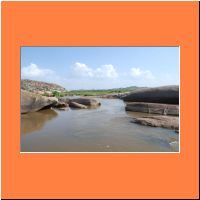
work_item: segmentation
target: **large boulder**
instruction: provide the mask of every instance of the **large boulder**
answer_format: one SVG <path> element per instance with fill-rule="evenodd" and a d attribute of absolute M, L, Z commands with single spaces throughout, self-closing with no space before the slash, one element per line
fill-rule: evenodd
<path fill-rule="evenodd" d="M 75 99 L 71 99 L 71 101 L 76 103 L 91 107 L 96 107 L 101 105 L 100 102 L 97 101 L 97 100 L 89 98 L 77 98 Z"/>
<path fill-rule="evenodd" d="M 154 114 L 167 115 L 171 115 L 178 116 L 179 114 L 179 105 L 165 104 L 154 103 L 138 102 L 132 102 L 127 104 L 125 108 L 126 111 L 139 112 Z"/>
<path fill-rule="evenodd" d="M 23 90 L 21 90 L 21 113 L 35 112 L 36 111 L 40 110 L 44 108 L 50 107 L 54 105 L 58 102 L 58 99 L 55 97 L 47 97 L 43 96 L 33 93 Z"/>
<path fill-rule="evenodd" d="M 179 104 L 179 86 L 175 85 L 170 85 L 172 86 L 166 86 L 151 88 L 139 89 L 135 91 L 130 93 L 122 98 L 124 101 L 133 102 L 145 102 L 156 103 L 175 104 Z"/>

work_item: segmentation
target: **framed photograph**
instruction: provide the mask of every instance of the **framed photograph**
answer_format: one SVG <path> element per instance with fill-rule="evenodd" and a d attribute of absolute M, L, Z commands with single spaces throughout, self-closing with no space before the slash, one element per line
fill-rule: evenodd
<path fill-rule="evenodd" d="M 104 198 L 110 199 L 151 198 L 198 198 L 198 79 L 198 55 L 199 51 L 198 40 L 198 2 L 53 2 L 2 2 L 2 162 L 2 198 L 49 198 L 54 199 L 83 198 L 89 199 Z"/>

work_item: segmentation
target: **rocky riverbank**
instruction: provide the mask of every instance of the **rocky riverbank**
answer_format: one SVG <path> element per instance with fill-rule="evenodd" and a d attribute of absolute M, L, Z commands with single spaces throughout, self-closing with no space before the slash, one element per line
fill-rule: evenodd
<path fill-rule="evenodd" d="M 23 90 L 21 90 L 21 112 L 22 114 L 31 112 L 35 112 L 43 109 L 52 108 L 50 107 L 56 108 L 60 110 L 64 110 L 68 107 L 70 107 L 80 109 L 95 108 L 101 105 L 97 100 L 89 98 L 81 98 L 73 99 L 63 98 L 49 97 L 41 96 L 41 95 L 30 92 Z"/>
<path fill-rule="evenodd" d="M 99 98 L 114 99 L 122 99 L 126 103 L 125 110 L 131 112 L 139 112 L 144 113 L 151 114 L 151 116 L 139 117 L 134 117 L 134 122 L 140 124 L 149 126 L 169 128 L 174 129 L 178 134 L 179 130 L 179 86 L 162 86 L 164 87 L 149 88 L 145 88 L 136 90 L 132 92 L 126 93 L 120 94 L 122 93 L 98 96 Z M 54 97 L 48 97 L 38 94 L 24 90 L 21 90 L 21 113 L 25 113 L 38 111 L 44 109 L 50 108 L 52 107 L 61 110 L 65 110 L 70 107 L 74 109 L 81 109 L 96 108 L 102 104 L 91 97 L 71 98 L 62 97 L 58 98 Z"/>
<path fill-rule="evenodd" d="M 134 122 L 143 125 L 157 127 L 161 127 L 173 129 L 178 133 L 179 131 L 179 86 L 162 86 L 164 87 L 147 88 L 135 91 L 131 93 L 130 93 L 122 98 L 125 101 L 126 105 L 125 109 L 126 111 L 135 112 L 140 112 L 144 113 L 151 114 L 151 116 L 139 117 L 134 117 Z"/>

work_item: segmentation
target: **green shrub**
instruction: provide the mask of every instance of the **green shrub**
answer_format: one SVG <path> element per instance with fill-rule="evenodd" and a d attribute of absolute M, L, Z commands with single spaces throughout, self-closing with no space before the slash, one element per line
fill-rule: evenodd
<path fill-rule="evenodd" d="M 57 91 L 53 91 L 52 94 L 54 97 L 64 97 L 65 95 L 65 94 Z"/>

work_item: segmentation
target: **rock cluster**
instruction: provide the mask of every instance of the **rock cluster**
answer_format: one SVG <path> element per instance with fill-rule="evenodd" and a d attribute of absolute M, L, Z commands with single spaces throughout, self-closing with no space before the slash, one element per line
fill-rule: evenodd
<path fill-rule="evenodd" d="M 134 91 L 135 92 L 130 93 L 122 98 L 126 103 L 125 111 L 148 113 L 146 114 L 151 114 L 151 115 L 143 117 L 136 117 L 134 118 L 134 122 L 144 125 L 152 126 L 157 127 L 162 127 L 175 129 L 176 132 L 178 132 L 179 126 L 179 86 L 162 86 L 164 87 L 146 88 L 142 89 Z"/>
<path fill-rule="evenodd" d="M 23 90 L 21 90 L 21 113 L 25 113 L 38 111 L 46 108 L 50 108 L 52 107 L 56 108 L 60 110 L 64 110 L 68 107 L 83 109 L 90 108 L 95 108 L 99 106 L 100 106 L 100 102 L 96 101 L 98 100 L 87 98 L 83 98 L 71 99 L 61 98 L 57 99 L 56 97 L 47 97 L 37 94 Z"/>

